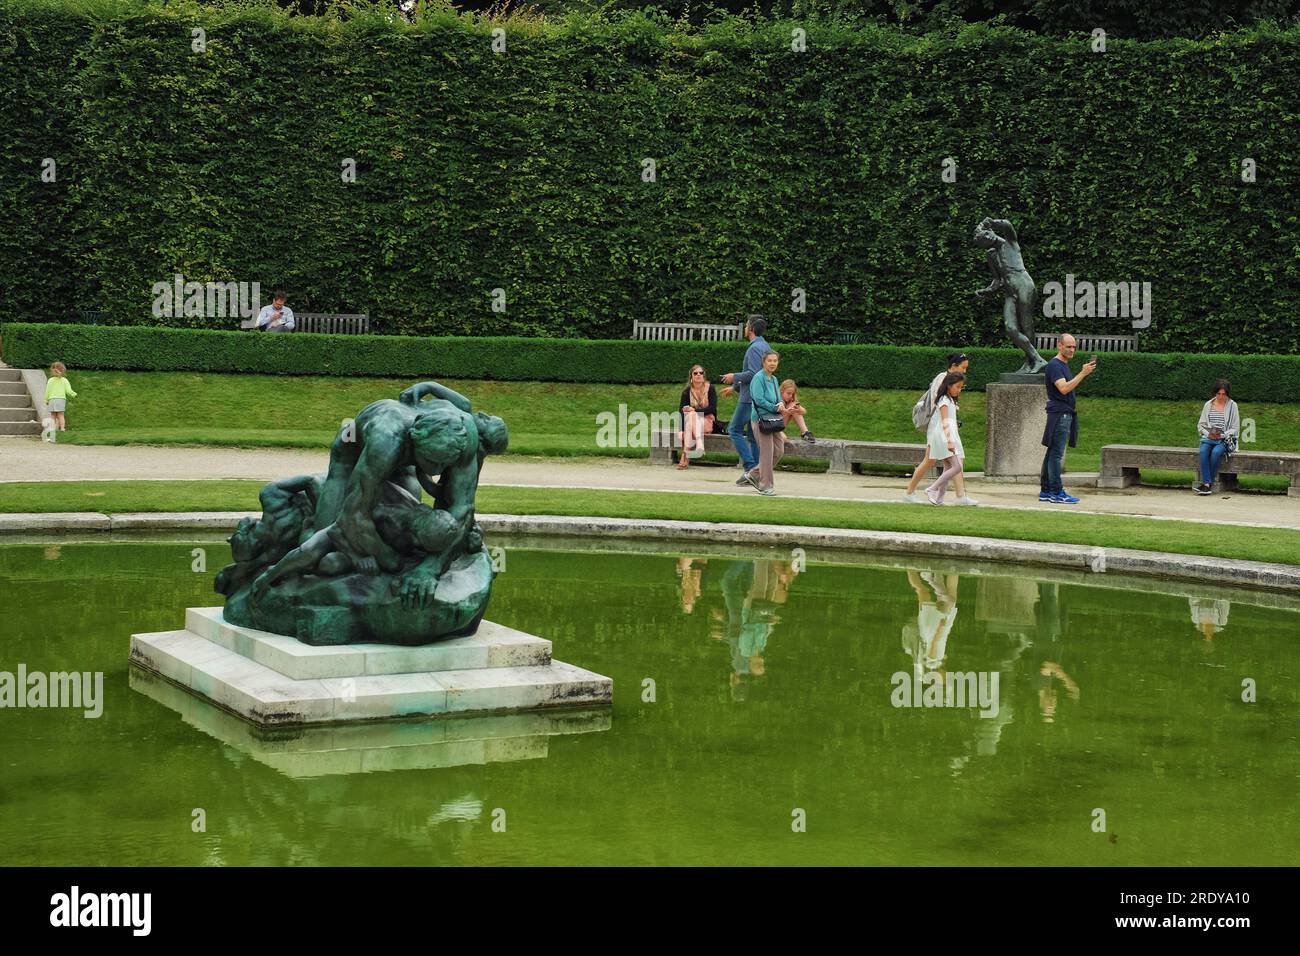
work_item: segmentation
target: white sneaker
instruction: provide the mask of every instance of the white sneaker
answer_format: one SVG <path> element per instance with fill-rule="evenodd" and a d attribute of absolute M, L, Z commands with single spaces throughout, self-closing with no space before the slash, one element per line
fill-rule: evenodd
<path fill-rule="evenodd" d="M 910 493 L 905 493 L 904 500 L 909 503 L 920 504 L 925 503 L 921 496 L 918 492 L 914 492 Z"/>
<path fill-rule="evenodd" d="M 955 499 L 953 503 L 960 506 L 975 506 L 979 504 L 979 502 L 967 495 Z"/>

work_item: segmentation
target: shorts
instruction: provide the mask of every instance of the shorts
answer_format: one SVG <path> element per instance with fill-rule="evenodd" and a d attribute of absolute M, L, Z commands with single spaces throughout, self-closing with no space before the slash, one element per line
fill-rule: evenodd
<path fill-rule="evenodd" d="M 48 410 L 51 412 L 56 412 L 60 413 L 65 412 L 66 406 L 66 399 L 59 398 L 55 399 L 51 399 L 47 404 Z"/>

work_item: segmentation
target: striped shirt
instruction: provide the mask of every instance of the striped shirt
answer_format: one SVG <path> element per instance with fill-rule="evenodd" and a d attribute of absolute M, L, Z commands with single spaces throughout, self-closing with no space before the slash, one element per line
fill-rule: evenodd
<path fill-rule="evenodd" d="M 1217 432 L 1221 434 L 1226 430 L 1227 420 L 1227 408 L 1220 410 L 1211 405 L 1208 415 L 1208 421 L 1211 432 Z"/>

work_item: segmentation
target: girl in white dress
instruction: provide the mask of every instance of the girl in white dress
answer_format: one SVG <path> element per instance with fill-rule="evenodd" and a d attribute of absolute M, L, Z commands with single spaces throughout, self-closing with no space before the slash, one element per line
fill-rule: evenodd
<path fill-rule="evenodd" d="M 941 505 L 949 482 L 956 476 L 962 474 L 964 451 L 959 433 L 956 415 L 958 408 L 956 400 L 965 385 L 965 376 L 959 372 L 951 372 L 946 375 L 936 391 L 934 413 L 930 421 L 927 433 L 929 457 L 944 464 L 944 470 L 939 477 L 926 491 L 927 498 L 932 504 Z"/>

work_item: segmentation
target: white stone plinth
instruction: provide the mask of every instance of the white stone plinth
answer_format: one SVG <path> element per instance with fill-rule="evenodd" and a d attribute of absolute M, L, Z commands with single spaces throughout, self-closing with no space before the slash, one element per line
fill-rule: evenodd
<path fill-rule="evenodd" d="M 990 383 L 986 388 L 986 405 L 987 423 L 984 474 L 990 478 L 1038 478 L 1046 450 L 1041 443 L 1047 420 L 1045 385 L 1037 384 Z"/>
<path fill-rule="evenodd" d="M 484 621 L 475 634 L 415 648 L 371 643 L 314 648 L 292 638 L 228 624 L 221 618 L 221 608 L 188 608 L 184 630 L 132 635 L 131 661 L 259 726 L 333 723 L 403 717 L 498 713 L 557 707 L 606 705 L 612 697 L 611 679 L 552 659 L 550 641 Z"/>

